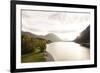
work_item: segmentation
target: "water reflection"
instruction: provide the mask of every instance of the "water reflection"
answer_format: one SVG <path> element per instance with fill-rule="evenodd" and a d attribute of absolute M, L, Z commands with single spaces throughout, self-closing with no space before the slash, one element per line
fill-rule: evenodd
<path fill-rule="evenodd" d="M 48 52 L 52 55 L 55 61 L 60 61 L 73 60 L 86 60 L 90 58 L 90 49 L 82 46 L 79 44 L 72 42 L 55 42 L 47 45 L 47 50 L 46 48 L 47 52 Z"/>

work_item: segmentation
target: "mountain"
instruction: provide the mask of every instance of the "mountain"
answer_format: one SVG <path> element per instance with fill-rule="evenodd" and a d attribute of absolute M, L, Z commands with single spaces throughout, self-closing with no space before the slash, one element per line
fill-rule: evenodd
<path fill-rule="evenodd" d="M 53 42 L 57 42 L 62 40 L 54 34 L 52 33 L 50 33 L 48 34 L 45 36 L 44 35 L 44 39 L 49 40 L 51 40 Z"/>
<path fill-rule="evenodd" d="M 90 45 L 89 46 L 90 42 L 90 26 L 88 26 L 85 30 L 81 32 L 80 36 L 75 39 L 74 41 L 83 45 L 84 46 L 85 46 L 89 47 Z"/>
<path fill-rule="evenodd" d="M 54 42 L 63 41 L 61 39 L 54 34 L 52 33 L 48 33 L 48 34 L 44 36 L 42 35 L 38 35 L 28 32 L 23 32 L 22 30 L 21 34 L 24 34 L 32 36 L 34 38 L 41 38 L 46 40 L 50 40 L 50 41 Z"/>
<path fill-rule="evenodd" d="M 75 39 L 75 42 L 79 42 L 88 43 L 90 42 L 90 26 L 88 26 L 82 33 L 81 31 L 81 35 Z"/>
<path fill-rule="evenodd" d="M 29 32 L 26 32 L 22 31 L 21 34 L 24 35 L 28 35 L 34 37 L 32 38 L 37 38 L 37 35 L 33 34 Z"/>

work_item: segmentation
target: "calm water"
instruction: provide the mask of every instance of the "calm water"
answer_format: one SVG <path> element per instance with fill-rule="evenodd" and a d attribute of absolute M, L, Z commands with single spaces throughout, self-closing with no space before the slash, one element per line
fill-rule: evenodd
<path fill-rule="evenodd" d="M 82 46 L 79 44 L 72 42 L 55 42 L 47 45 L 47 49 L 46 49 L 53 57 L 55 61 L 60 61 L 73 60 L 85 60 L 89 59 L 90 55 L 90 49 Z"/>

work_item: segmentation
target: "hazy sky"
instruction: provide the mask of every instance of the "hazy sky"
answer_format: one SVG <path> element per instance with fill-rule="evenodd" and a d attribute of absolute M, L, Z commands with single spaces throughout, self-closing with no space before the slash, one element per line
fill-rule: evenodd
<path fill-rule="evenodd" d="M 60 37 L 61 39 L 66 40 L 72 40 L 76 38 L 78 35 L 79 37 L 79 33 L 83 31 L 90 23 L 90 14 L 88 13 L 78 13 L 74 12 L 76 13 L 72 12 L 56 12 L 40 11 L 34 11 L 22 10 L 22 30 L 25 31 L 26 31 L 37 34 L 38 35 L 45 35 L 49 33 L 53 33 Z"/>

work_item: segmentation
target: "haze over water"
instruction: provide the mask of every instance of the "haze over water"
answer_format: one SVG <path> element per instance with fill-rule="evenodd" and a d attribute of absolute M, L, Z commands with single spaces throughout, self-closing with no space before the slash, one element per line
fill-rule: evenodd
<path fill-rule="evenodd" d="M 72 42 L 53 42 L 55 43 L 48 44 L 46 50 L 48 52 L 52 55 L 55 61 L 64 61 L 73 60 L 71 61 L 76 60 L 88 60 L 90 57 L 90 49 L 82 46 L 79 44 Z"/>

